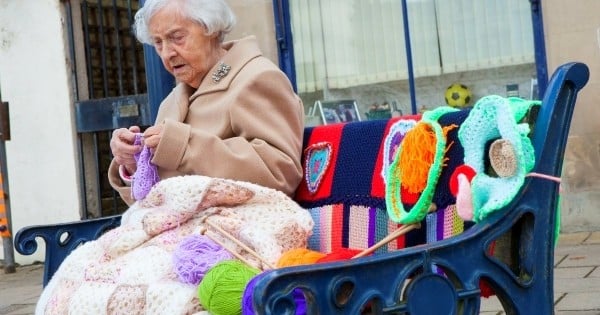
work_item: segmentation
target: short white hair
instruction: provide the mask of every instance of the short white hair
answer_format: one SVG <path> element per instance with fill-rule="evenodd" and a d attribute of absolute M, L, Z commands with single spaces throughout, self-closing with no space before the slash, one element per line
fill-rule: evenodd
<path fill-rule="evenodd" d="M 160 10 L 170 4 L 177 2 L 181 12 L 182 16 L 189 18 L 204 26 L 209 36 L 213 34 L 218 33 L 219 42 L 223 42 L 225 35 L 229 33 L 233 28 L 236 22 L 236 17 L 231 9 L 224 0 L 146 0 L 143 6 L 136 13 L 133 27 L 136 37 L 140 42 L 152 45 L 153 41 L 149 33 L 148 24 L 151 18 Z"/>

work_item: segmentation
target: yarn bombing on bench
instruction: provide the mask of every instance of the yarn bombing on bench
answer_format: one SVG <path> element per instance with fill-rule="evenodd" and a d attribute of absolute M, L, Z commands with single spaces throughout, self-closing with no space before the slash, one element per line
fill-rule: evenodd
<path fill-rule="evenodd" d="M 133 173 L 131 190 L 132 196 L 135 200 L 141 200 L 148 194 L 150 190 L 160 179 L 158 173 L 157 166 L 151 162 L 153 154 L 149 148 L 144 145 L 142 149 L 139 153 L 133 154 L 136 161 L 137 168 L 134 174 Z M 134 145 L 142 145 L 143 134 L 139 133 L 135 135 Z"/>

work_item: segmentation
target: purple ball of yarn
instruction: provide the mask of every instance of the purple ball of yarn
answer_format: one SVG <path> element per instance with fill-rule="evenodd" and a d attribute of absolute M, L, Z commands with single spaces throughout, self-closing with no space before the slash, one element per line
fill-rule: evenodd
<path fill-rule="evenodd" d="M 242 299 L 242 315 L 256 315 L 252 303 L 252 295 L 257 282 L 267 273 L 261 273 L 254 277 L 250 281 L 247 285 L 244 291 Z M 296 315 L 307 315 L 307 308 L 306 301 L 301 289 L 294 289 L 292 294 L 296 305 Z"/>
<path fill-rule="evenodd" d="M 233 256 L 225 249 L 205 236 L 199 234 L 195 234 L 187 237 L 179 243 L 173 254 L 173 261 L 174 271 L 182 282 L 187 284 L 198 285 L 203 278 L 207 271 L 219 262 L 224 260 L 233 259 Z"/>

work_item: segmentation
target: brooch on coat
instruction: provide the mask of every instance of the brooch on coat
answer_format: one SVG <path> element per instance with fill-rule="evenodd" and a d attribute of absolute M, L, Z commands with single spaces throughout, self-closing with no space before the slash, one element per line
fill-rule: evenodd
<path fill-rule="evenodd" d="M 212 80 L 216 83 L 217 83 L 224 77 L 228 74 L 231 68 L 232 67 L 222 62 L 220 62 L 218 67 L 219 68 L 215 70 L 212 75 Z"/>

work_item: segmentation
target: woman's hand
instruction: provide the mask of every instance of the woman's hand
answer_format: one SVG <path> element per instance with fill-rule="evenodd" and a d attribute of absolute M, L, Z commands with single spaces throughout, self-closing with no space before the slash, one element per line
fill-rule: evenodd
<path fill-rule="evenodd" d="M 134 144 L 136 134 L 140 132 L 140 128 L 137 126 L 133 126 L 128 129 L 124 128 L 117 129 L 113 131 L 110 143 L 110 147 L 116 163 L 124 166 L 129 174 L 134 174 L 136 169 L 136 162 L 133 154 L 139 153 L 142 149 L 142 146 Z"/>
<path fill-rule="evenodd" d="M 144 133 L 143 140 L 144 138 L 144 145 L 149 148 L 153 151 L 157 147 L 159 143 L 161 138 L 162 138 L 163 126 L 162 124 L 158 124 L 147 128 Z"/>

